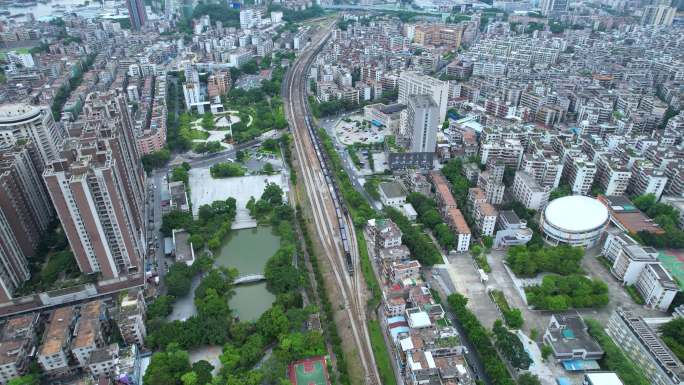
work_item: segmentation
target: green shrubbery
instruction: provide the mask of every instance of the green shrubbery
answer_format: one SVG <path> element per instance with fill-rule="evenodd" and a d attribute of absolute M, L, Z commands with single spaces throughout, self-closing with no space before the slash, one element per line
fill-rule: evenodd
<path fill-rule="evenodd" d="M 210 173 L 213 178 L 223 178 L 243 176 L 245 175 L 245 169 L 240 165 L 236 163 L 232 162 L 221 162 L 215 164 L 210 167 Z"/>
<path fill-rule="evenodd" d="M 384 211 L 387 217 L 393 221 L 399 227 L 402 232 L 402 243 L 407 246 L 410 251 L 412 256 L 424 266 L 431 266 L 441 262 L 441 254 L 429 237 L 417 228 L 413 226 L 410 222 L 402 213 L 395 209 L 387 206 Z"/>
<path fill-rule="evenodd" d="M 447 251 L 455 248 L 457 240 L 453 231 L 444 223 L 440 214 L 437 208 L 437 204 L 433 199 L 429 198 L 422 194 L 414 192 L 409 194 L 407 197 L 407 201 L 415 208 L 418 215 L 417 220 L 432 230 L 433 234 L 441 246 Z"/>
<path fill-rule="evenodd" d="M 583 308 L 602 307 L 608 304 L 609 301 L 607 285 L 602 281 L 597 279 L 593 280 L 581 275 L 571 275 L 567 276 L 549 275 L 544 277 L 541 286 L 525 287 L 528 304 L 538 309 L 558 311 L 573 308 Z"/>
<path fill-rule="evenodd" d="M 495 344 L 497 348 L 513 367 L 519 369 L 527 370 L 532 362 L 528 354 L 525 350 L 523 344 L 516 335 L 505 328 L 500 320 L 496 320 L 493 327 L 493 333 L 495 340 Z"/>
<path fill-rule="evenodd" d="M 684 361 L 684 318 L 674 318 L 674 319 L 666 323 L 659 328 L 659 330 L 662 334 L 662 339 L 665 343 L 681 361 Z"/>
<path fill-rule="evenodd" d="M 673 207 L 664 203 L 657 203 L 654 194 L 647 194 L 634 199 L 633 202 L 636 206 L 662 227 L 665 232 L 664 234 L 654 234 L 647 231 L 642 231 L 636 234 L 632 234 L 636 239 L 647 245 L 659 248 L 684 248 L 684 231 L 678 228 L 679 215 Z"/>
<path fill-rule="evenodd" d="M 565 275 L 581 273 L 581 261 L 585 251 L 581 248 L 572 247 L 565 245 L 554 247 L 530 248 L 523 246 L 514 246 L 509 248 L 506 260 L 507 264 L 516 275 L 522 277 L 533 277 L 542 272 L 546 272 Z"/>

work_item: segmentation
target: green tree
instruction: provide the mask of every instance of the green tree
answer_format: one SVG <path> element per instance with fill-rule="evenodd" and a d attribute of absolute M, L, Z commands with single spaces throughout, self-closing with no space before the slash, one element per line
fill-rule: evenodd
<path fill-rule="evenodd" d="M 170 151 L 165 148 L 159 150 L 142 156 L 141 161 L 143 165 L 144 170 L 149 173 L 154 169 L 162 167 L 169 161 L 170 157 Z"/>
<path fill-rule="evenodd" d="M 242 176 L 245 174 L 245 169 L 237 163 L 229 162 L 223 162 L 214 164 L 210 168 L 210 173 L 213 178 L 224 178 Z"/>
<path fill-rule="evenodd" d="M 196 373 L 192 371 L 186 373 L 181 376 L 181 381 L 183 385 L 199 385 L 198 378 L 198 377 Z"/>
<path fill-rule="evenodd" d="M 289 328 L 289 322 L 283 310 L 280 306 L 274 306 L 260 316 L 257 322 L 257 328 L 260 332 L 260 333 L 266 341 L 272 341 L 276 339 L 287 332 Z"/>
<path fill-rule="evenodd" d="M 191 370 L 188 353 L 180 349 L 177 344 L 171 344 L 165 351 L 159 352 L 153 354 L 149 365 L 143 377 L 143 385 L 182 385 L 181 376 Z"/>
<path fill-rule="evenodd" d="M 275 171 L 273 165 L 270 163 L 265 163 L 261 171 L 263 174 L 270 175 L 274 174 Z"/>
<path fill-rule="evenodd" d="M 675 354 L 680 360 L 684 360 L 684 318 L 675 318 L 659 327 L 659 330 L 662 334 L 662 339 L 665 343 Z"/>
<path fill-rule="evenodd" d="M 208 361 L 204 360 L 200 360 L 192 364 L 192 371 L 197 374 L 197 385 L 204 385 L 210 383 L 212 379 L 212 371 L 214 370 L 214 366 L 209 363 Z"/>
<path fill-rule="evenodd" d="M 215 129 L 215 124 L 213 115 L 209 112 L 205 112 L 202 116 L 201 125 L 205 130 L 211 130 Z"/>
<path fill-rule="evenodd" d="M 494 324 L 493 331 L 496 343 L 496 346 L 502 354 L 510 363 L 514 368 L 527 370 L 532 362 L 523 345 L 519 338 L 514 334 L 508 331 L 500 320 L 496 320 Z"/>
<path fill-rule="evenodd" d="M 36 374 L 28 374 L 23 376 L 22 376 L 11 379 L 8 383 L 8 385 L 39 385 L 40 383 L 40 376 Z"/>
<path fill-rule="evenodd" d="M 493 244 L 493 238 L 490 236 L 483 236 L 482 239 L 483 246 L 484 246 L 487 251 L 488 251 L 492 248 Z"/>
<path fill-rule="evenodd" d="M 161 295 L 148 305 L 147 311 L 147 315 L 148 319 L 163 318 L 167 316 L 172 313 L 173 307 L 174 297 L 169 295 Z"/>
<path fill-rule="evenodd" d="M 533 374 L 529 373 L 522 373 L 518 378 L 518 385 L 541 385 L 541 382 L 537 376 Z"/>
<path fill-rule="evenodd" d="M 183 166 L 177 166 L 172 169 L 170 179 L 175 182 L 176 181 L 181 181 L 188 185 L 189 175 L 188 169 L 189 170 L 190 169 Z"/>
<path fill-rule="evenodd" d="M 192 278 L 193 274 L 190 268 L 184 263 L 175 263 L 170 266 L 169 271 L 165 276 L 165 281 L 167 289 L 167 293 L 175 297 L 181 297 L 185 295 L 190 291 Z"/>
<path fill-rule="evenodd" d="M 178 210 L 173 210 L 162 216 L 162 224 L 160 228 L 161 233 L 165 236 L 171 236 L 172 230 L 177 229 L 188 229 L 192 225 L 193 221 L 191 213 L 185 212 Z"/>
<path fill-rule="evenodd" d="M 283 202 L 283 190 L 277 184 L 273 183 L 268 183 L 265 188 L 263 193 L 260 199 L 267 202 L 273 206 L 281 205 Z"/>

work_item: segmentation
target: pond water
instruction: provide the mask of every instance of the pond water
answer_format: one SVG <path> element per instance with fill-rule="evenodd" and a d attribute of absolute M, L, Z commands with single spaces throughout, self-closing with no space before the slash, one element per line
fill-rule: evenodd
<path fill-rule="evenodd" d="M 237 268 L 239 275 L 254 274 L 263 274 L 266 262 L 278 249 L 280 245 L 280 238 L 274 234 L 271 227 L 265 226 L 260 226 L 255 228 L 232 231 L 228 238 L 215 257 L 215 264 L 219 266 Z M 230 302 L 230 306 L 242 321 L 256 320 L 263 312 L 270 308 L 275 299 L 274 295 L 267 290 L 265 281 L 254 284 L 240 285 L 235 288 L 235 294 Z"/>

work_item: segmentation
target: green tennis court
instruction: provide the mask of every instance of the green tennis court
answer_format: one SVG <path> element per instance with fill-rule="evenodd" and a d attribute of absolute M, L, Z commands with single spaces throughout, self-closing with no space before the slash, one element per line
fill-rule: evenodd
<path fill-rule="evenodd" d="M 675 279 L 681 287 L 684 283 L 684 253 L 680 250 L 660 250 L 658 258 L 663 265 L 670 273 Z"/>
<path fill-rule="evenodd" d="M 325 364 L 325 358 L 320 357 L 294 362 L 290 366 L 290 381 L 295 385 L 328 385 L 329 383 L 327 377 L 327 370 Z"/>

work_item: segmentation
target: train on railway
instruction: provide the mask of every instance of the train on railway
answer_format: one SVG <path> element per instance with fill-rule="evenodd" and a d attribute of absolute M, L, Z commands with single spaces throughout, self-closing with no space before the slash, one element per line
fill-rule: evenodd
<path fill-rule="evenodd" d="M 354 265 L 351 254 L 351 248 L 349 236 L 350 234 L 346 221 L 347 209 L 341 203 L 341 196 L 339 187 L 331 171 L 330 160 L 327 154 L 323 149 L 318 133 L 315 131 L 313 122 L 311 120 L 307 103 L 305 119 L 307 128 L 315 150 L 316 156 L 321 166 L 321 170 L 327 186 L 330 192 L 335 211 L 338 224 L 341 241 L 348 272 L 351 276 L 354 272 Z"/>

